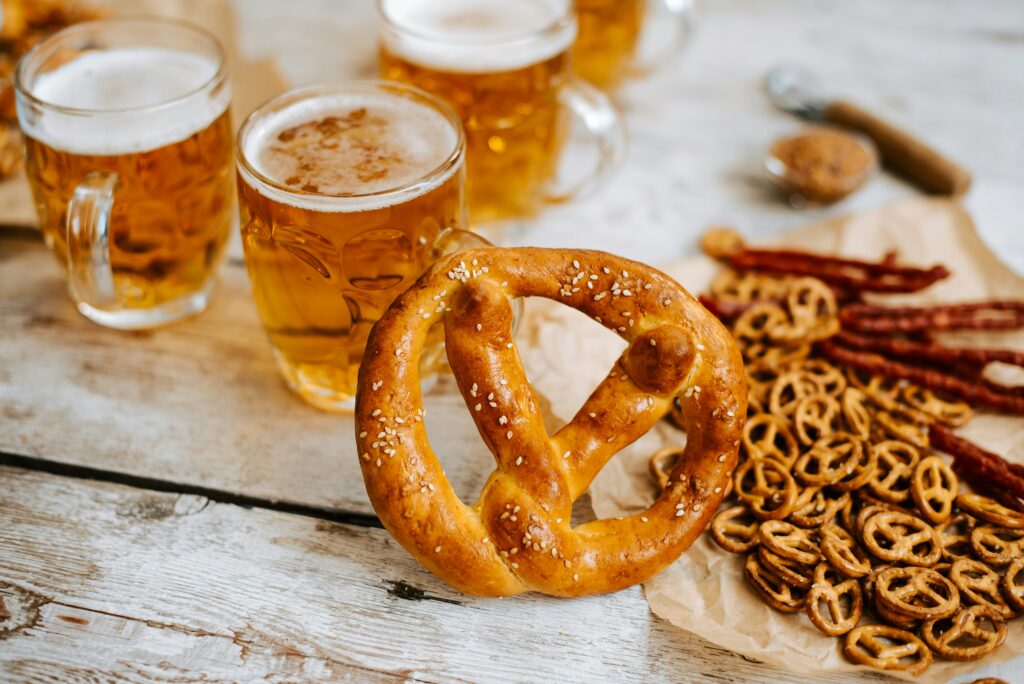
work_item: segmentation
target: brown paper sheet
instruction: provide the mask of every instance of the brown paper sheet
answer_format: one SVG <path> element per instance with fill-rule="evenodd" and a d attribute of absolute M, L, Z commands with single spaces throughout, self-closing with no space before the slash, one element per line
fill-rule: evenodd
<path fill-rule="evenodd" d="M 742 557 L 724 552 L 703 535 L 676 563 L 644 585 L 650 606 L 657 615 L 722 647 L 792 671 L 805 673 L 868 670 L 847 662 L 838 651 L 839 640 L 819 634 L 803 613 L 788 616 L 768 608 L 748 587 L 742 575 Z M 915 200 L 869 212 L 832 220 L 779 236 L 776 244 L 855 257 L 876 258 L 895 248 L 905 261 L 924 265 L 946 263 L 954 276 L 922 293 L 902 300 L 921 302 L 960 301 L 999 297 L 1024 297 L 1024 281 L 999 261 L 978 238 L 970 218 L 957 203 L 947 200 Z M 576 312 L 546 301 L 531 309 L 524 354 L 536 386 L 551 400 L 553 412 L 566 418 L 574 414 L 592 388 L 606 374 L 625 343 Z M 601 518 L 637 513 L 647 507 L 656 495 L 647 470 L 647 459 L 656 448 L 679 444 L 684 436 L 664 422 L 613 459 L 598 476 L 590 490 L 594 509 Z M 1024 464 L 1024 419 L 979 414 L 960 432 L 979 444 Z M 704 292 L 719 267 L 706 257 L 697 257 L 663 269 L 693 293 Z M 1024 653 L 1024 619 L 1011 620 L 1007 642 L 982 664 L 1003 662 Z M 941 682 L 979 668 L 981 664 L 937 660 L 916 682 Z M 975 342 L 1024 350 L 1024 331 L 971 336 Z"/>

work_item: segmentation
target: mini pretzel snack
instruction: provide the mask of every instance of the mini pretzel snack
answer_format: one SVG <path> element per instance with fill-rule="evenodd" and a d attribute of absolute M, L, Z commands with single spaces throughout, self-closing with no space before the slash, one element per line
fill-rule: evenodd
<path fill-rule="evenodd" d="M 781 613 L 803 613 L 820 633 L 842 639 L 842 651 L 851 662 L 917 676 L 937 659 L 960 661 L 981 659 L 997 650 L 1007 637 L 1008 623 L 1024 612 L 1024 469 L 957 436 L 953 430 L 969 421 L 974 409 L 1024 415 L 1022 388 L 997 384 L 982 374 L 992 361 L 1024 367 L 1024 354 L 1007 350 L 948 347 L 934 337 L 948 330 L 1013 330 L 1024 328 L 1024 302 L 998 301 L 931 307 L 888 307 L 877 304 L 879 294 L 917 292 L 950 275 L 944 267 L 917 268 L 900 265 L 893 254 L 878 262 L 856 261 L 795 251 L 750 249 L 732 230 L 712 230 L 703 240 L 704 250 L 727 265 L 700 300 L 731 328 L 744 357 L 749 396 L 749 418 L 744 428 L 733 490 L 712 522 L 709 537 L 724 551 L 745 555 L 743 573 L 755 594 Z"/>
<path fill-rule="evenodd" d="M 462 592 L 487 596 L 509 596 L 532 590 L 558 596 L 579 596 L 613 591 L 642 582 L 675 560 L 705 529 L 725 495 L 736 462 L 746 411 L 745 383 L 739 350 L 724 326 L 675 281 L 649 267 L 601 252 L 540 249 L 486 249 L 466 251 L 438 261 L 393 303 L 371 332 L 360 371 L 356 410 L 357 442 L 368 495 L 385 528 L 424 566 Z M 574 307 L 622 337 L 629 346 L 573 419 L 553 436 L 546 432 L 537 396 L 527 380 L 512 335 L 512 309 L 508 297 L 543 297 Z M 476 504 L 468 506 L 456 496 L 427 440 L 419 378 L 419 357 L 431 325 L 443 321 L 449 364 L 477 427 L 497 465 Z M 639 515 L 571 526 L 572 505 L 612 456 L 648 431 L 672 409 L 690 435 L 656 502 Z M 760 492 L 772 488 L 774 476 L 760 475 L 736 490 Z"/>

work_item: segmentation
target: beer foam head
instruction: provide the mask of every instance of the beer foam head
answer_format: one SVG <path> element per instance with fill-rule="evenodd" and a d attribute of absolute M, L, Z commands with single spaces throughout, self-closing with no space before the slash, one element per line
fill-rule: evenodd
<path fill-rule="evenodd" d="M 376 196 L 406 187 L 442 168 L 459 146 L 459 133 L 452 121 L 439 111 L 408 98 L 384 92 L 352 92 L 317 96 L 299 100 L 265 117 L 256 117 L 243 133 L 242 150 L 247 162 L 262 175 L 296 194 L 262 186 L 273 199 L 293 206 L 321 211 L 344 212 L 362 211 L 385 207 L 425 193 L 441 184 L 458 169 L 455 164 L 413 192 L 399 197 Z"/>
<path fill-rule="evenodd" d="M 108 155 L 143 152 L 178 142 L 207 127 L 227 109 L 230 97 L 229 88 L 220 88 L 213 94 L 198 91 L 216 76 L 219 67 L 215 59 L 195 53 L 158 47 L 132 47 L 90 51 L 50 71 L 38 75 L 29 90 L 33 96 L 49 105 L 75 110 L 71 112 L 44 109 L 37 115 L 27 104 L 19 102 L 19 113 L 23 127 L 28 135 L 54 148 L 79 154 Z"/>
<path fill-rule="evenodd" d="M 551 58 L 569 49 L 576 35 L 576 25 L 569 0 L 384 0 L 380 6 L 389 24 L 383 32 L 384 45 L 392 54 L 421 66 L 441 71 L 464 73 L 482 73 L 514 70 L 527 67 Z"/>

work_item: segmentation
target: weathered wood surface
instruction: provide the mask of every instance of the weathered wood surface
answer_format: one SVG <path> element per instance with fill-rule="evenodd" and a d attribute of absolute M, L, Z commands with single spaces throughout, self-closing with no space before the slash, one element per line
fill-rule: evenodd
<path fill-rule="evenodd" d="M 652 617 L 639 589 L 580 601 L 560 602 L 534 597 L 484 602 L 455 595 L 418 566 L 382 532 L 256 508 L 252 510 L 199 498 L 0 468 L 0 681 L 206 681 L 332 679 L 643 681 L 873 681 L 866 678 L 799 677 L 745 661 Z M 832 88 L 923 135 L 975 172 L 975 187 L 966 201 L 982 233 L 1009 263 L 1024 269 L 1024 233 L 1020 229 L 1024 96 L 1024 5 L 1017 0 L 884 2 L 715 0 L 706 4 L 700 31 L 684 60 L 654 77 L 628 85 L 617 98 L 628 116 L 632 148 L 611 189 L 549 212 L 514 236 L 521 243 L 604 248 L 650 262 L 665 262 L 691 253 L 697 235 L 711 222 L 732 222 L 751 234 L 766 235 L 823 217 L 910 196 L 914 191 L 885 175 L 850 200 L 831 209 L 792 212 L 767 190 L 757 171 L 760 154 L 773 136 L 798 129 L 801 123 L 771 109 L 759 89 L 764 70 L 778 61 L 798 62 L 813 68 Z M 307 504 L 311 514 L 369 513 L 351 448 L 351 423 L 318 413 L 291 396 L 278 377 L 256 320 L 242 267 L 229 265 L 211 311 L 197 320 L 156 333 L 127 334 L 99 329 L 78 316 L 66 298 L 58 268 L 38 243 L 0 238 L 0 451 L 162 480 L 152 485 L 183 492 L 206 487 L 253 499 Z M 252 59 L 272 59 L 294 83 L 368 76 L 374 72 L 374 3 L 359 0 L 264 0 L 237 0 L 240 50 Z M 446 445 L 441 433 L 433 437 L 460 494 L 477 492 L 492 464 L 486 452 L 453 462 L 451 454 L 478 454 L 479 445 Z M 1024 662 L 977 672 L 1024 682 Z M 425 591 L 424 600 L 405 599 L 389 580 Z M 427 402 L 462 401 L 439 392 Z"/>
<path fill-rule="evenodd" d="M 499 600 L 473 599 L 453 592 L 421 568 L 381 530 L 337 524 L 276 512 L 212 503 L 200 497 L 168 494 L 0 467 L 0 680 L 35 681 L 103 680 L 182 681 L 393 679 L 424 681 L 810 682 L 863 680 L 856 677 L 804 677 L 777 671 L 710 645 L 651 616 L 638 587 L 613 595 L 566 601 L 530 596 Z"/>
<path fill-rule="evenodd" d="M 66 294 L 62 272 L 41 242 L 0 236 L 0 420 L 0 451 L 256 497 L 370 515 L 355 451 L 353 424 L 350 416 L 324 414 L 308 406 L 290 392 L 278 374 L 256 314 L 244 268 L 235 262 L 226 266 L 211 309 L 202 316 L 164 330 L 130 333 L 102 329 L 79 316 Z M 428 427 L 436 414 L 465 419 L 466 430 L 433 430 L 432 440 L 458 493 L 473 501 L 494 465 L 452 383 L 441 383 L 425 397 Z"/>

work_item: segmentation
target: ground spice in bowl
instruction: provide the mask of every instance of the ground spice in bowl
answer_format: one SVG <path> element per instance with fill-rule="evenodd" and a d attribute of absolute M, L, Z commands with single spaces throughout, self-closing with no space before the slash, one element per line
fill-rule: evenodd
<path fill-rule="evenodd" d="M 765 163 L 769 175 L 776 184 L 792 198 L 825 204 L 841 200 L 862 186 L 878 167 L 878 155 L 870 142 L 840 130 L 815 126 L 794 136 L 782 138 L 775 142 Z"/>

